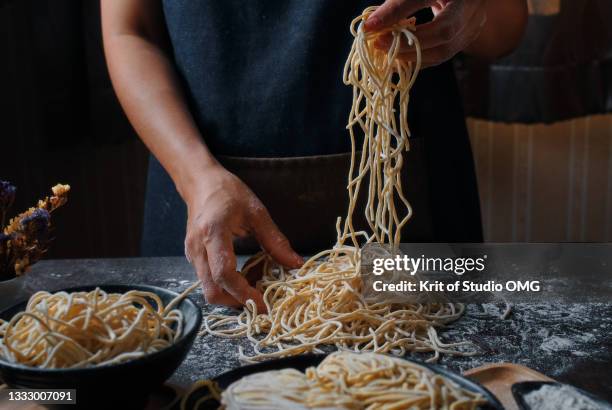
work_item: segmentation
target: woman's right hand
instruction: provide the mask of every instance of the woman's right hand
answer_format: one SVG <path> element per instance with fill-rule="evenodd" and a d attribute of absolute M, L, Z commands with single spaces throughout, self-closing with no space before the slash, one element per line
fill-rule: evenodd
<path fill-rule="evenodd" d="M 239 178 L 217 164 L 210 167 L 201 175 L 200 182 L 189 190 L 186 196 L 188 211 L 187 233 L 185 240 L 185 253 L 187 258 L 194 267 L 198 277 L 202 281 L 204 295 L 208 303 L 235 306 L 246 303 L 248 299 L 254 300 L 260 312 L 265 311 L 262 294 L 250 285 L 247 281 L 237 270 L 237 264 L 233 244 L 234 237 L 244 237 L 253 234 L 261 246 L 277 263 L 290 268 L 297 268 L 303 264 L 303 260 L 291 247 L 286 237 L 281 233 L 264 206 L 252 191 Z"/>

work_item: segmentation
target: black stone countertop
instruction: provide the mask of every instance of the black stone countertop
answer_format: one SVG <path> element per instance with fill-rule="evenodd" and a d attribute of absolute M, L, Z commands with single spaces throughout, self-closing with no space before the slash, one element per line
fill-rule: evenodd
<path fill-rule="evenodd" d="M 482 349 L 483 353 L 472 357 L 444 356 L 438 364 L 459 372 L 487 363 L 508 362 L 523 364 L 560 381 L 570 383 L 612 402 L 612 301 L 608 304 L 525 304 L 514 306 L 511 316 L 505 320 L 498 319 L 501 309 L 494 305 L 469 306 L 466 315 L 439 333 L 442 341 L 471 340 Z M 10 289 L 0 282 L 0 309 L 38 290 L 55 290 L 72 286 L 110 283 L 155 285 L 180 292 L 195 280 L 192 268 L 183 257 L 165 258 L 98 259 L 78 260 L 49 260 L 38 263 L 19 283 L 20 290 Z M 238 366 L 237 353 L 240 344 L 248 351 L 250 344 L 242 339 L 221 339 L 206 335 L 197 339 L 187 359 L 170 380 L 178 385 L 187 385 L 194 381 L 211 377 Z M 194 293 L 191 297 L 201 305 L 204 313 L 227 309 L 204 304 L 200 293 Z M 430 354 L 417 354 L 416 358 L 427 359 Z"/>

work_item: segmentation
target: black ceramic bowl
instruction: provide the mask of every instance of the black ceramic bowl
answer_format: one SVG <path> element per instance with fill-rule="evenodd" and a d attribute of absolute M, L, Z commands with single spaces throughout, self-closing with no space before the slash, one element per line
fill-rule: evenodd
<path fill-rule="evenodd" d="M 292 368 L 304 372 L 307 368 L 318 365 L 327 355 L 323 354 L 304 354 L 304 355 L 282 358 L 245 366 L 226 372 L 214 378 L 213 380 L 221 390 L 225 390 L 229 385 L 245 376 L 260 372 L 288 368 Z M 504 408 L 494 395 L 482 386 L 464 377 L 438 366 L 426 364 L 415 360 L 405 359 L 406 360 L 427 368 L 453 381 L 462 387 L 473 392 L 481 394 L 486 399 L 488 403 L 479 407 L 479 410 L 503 410 Z M 219 404 L 213 400 L 203 401 L 197 409 L 194 407 L 198 400 L 209 394 L 207 387 L 204 387 L 192 394 L 186 404 L 186 408 L 197 410 L 211 410 L 216 409 Z"/>
<path fill-rule="evenodd" d="M 149 393 L 157 388 L 170 377 L 183 361 L 191 347 L 200 327 L 202 317 L 200 308 L 192 301 L 186 298 L 177 306 L 184 315 L 184 331 L 180 339 L 170 347 L 148 355 L 119 364 L 99 366 L 77 369 L 43 369 L 8 363 L 0 360 L 0 377 L 10 388 L 51 389 L 76 389 L 77 408 L 139 409 L 145 406 Z M 110 293 L 124 293 L 134 289 L 157 294 L 166 305 L 179 294 L 162 288 L 144 285 L 100 285 L 99 288 Z M 7 320 L 19 312 L 24 310 L 27 302 L 24 301 L 0 313 L 0 318 Z M 94 290 L 97 286 L 86 286 L 61 290 L 68 292 L 89 291 Z M 74 409 L 74 404 L 68 407 Z"/>

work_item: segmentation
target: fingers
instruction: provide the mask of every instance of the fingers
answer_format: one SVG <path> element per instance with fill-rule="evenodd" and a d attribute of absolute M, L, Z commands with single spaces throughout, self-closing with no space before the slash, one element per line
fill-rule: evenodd
<path fill-rule="evenodd" d="M 206 250 L 201 246 L 202 249 L 198 250 L 195 246 L 192 246 L 188 254 L 189 256 L 189 261 L 195 269 L 197 277 L 202 283 L 202 290 L 206 302 L 215 305 L 223 305 L 235 307 L 239 307 L 240 303 L 213 281 L 210 273 L 210 269 L 206 255 Z"/>
<path fill-rule="evenodd" d="M 249 285 L 247 281 L 241 274 L 237 272 L 236 259 L 233 248 L 231 233 L 226 232 L 215 232 L 208 236 L 205 244 L 207 254 L 210 256 L 208 261 L 213 282 L 224 289 L 236 300 L 242 304 L 246 304 L 247 300 L 251 299 L 256 303 L 259 312 L 264 312 L 266 309 L 261 293 Z"/>
<path fill-rule="evenodd" d="M 478 36 L 486 19 L 485 9 L 481 7 L 472 7 L 453 10 L 458 2 L 452 2 L 442 10 L 432 22 L 417 26 L 417 33 L 421 47 L 422 67 L 428 67 L 438 65 L 448 60 L 469 46 Z M 402 42 L 399 53 L 399 58 L 408 61 L 416 61 L 416 51 Z"/>
<path fill-rule="evenodd" d="M 253 299 L 258 307 L 258 312 L 265 312 L 266 308 L 261 293 L 249 285 L 245 278 L 236 271 L 236 261 L 230 236 L 228 233 L 229 242 L 224 240 L 225 235 L 217 229 L 213 229 L 205 223 L 196 233 L 188 233 L 185 243 L 186 253 L 195 269 L 198 277 L 201 281 L 204 295 L 207 303 L 238 307 L 245 304 L 248 299 Z"/>
<path fill-rule="evenodd" d="M 393 39 L 393 38 L 392 34 L 388 33 L 386 33 L 386 34 L 378 36 L 375 41 L 374 44 L 375 47 L 381 50 L 388 50 L 392 43 Z M 403 48 L 405 45 L 403 39 L 402 40 L 401 47 Z"/>
<path fill-rule="evenodd" d="M 434 21 L 417 26 L 416 34 L 420 43 L 422 54 L 422 67 L 437 65 L 448 60 L 471 44 L 478 36 L 486 19 L 486 13 L 481 0 L 473 0 L 471 1 L 456 1 L 446 2 L 443 6 L 435 2 L 421 2 L 421 6 L 425 3 L 430 3 L 425 6 L 433 6 L 436 11 Z M 372 18 L 377 12 L 386 13 L 392 11 L 397 14 L 392 20 L 384 20 L 394 22 L 407 16 L 404 11 L 414 9 L 414 5 L 420 2 L 409 2 L 405 0 L 389 0 L 369 17 Z M 399 58 L 408 61 L 416 61 L 416 52 L 413 47 L 408 45 L 406 40 L 402 37 L 399 50 Z M 391 45 L 393 38 L 390 34 L 379 36 L 374 45 L 381 50 L 387 50 Z"/>
<path fill-rule="evenodd" d="M 275 261 L 284 266 L 292 268 L 297 268 L 303 265 L 304 259 L 293 250 L 288 240 L 280 231 L 263 205 L 260 204 L 252 209 L 251 224 L 254 234 L 257 240 L 266 252 L 270 254 Z"/>
<path fill-rule="evenodd" d="M 455 42 L 470 29 L 474 27 L 474 18 L 479 11 L 482 13 L 484 8 L 482 7 L 479 1 L 454 1 L 447 4 L 436 16 L 431 22 L 417 26 L 417 34 L 422 49 L 425 50 L 436 47 Z"/>
<path fill-rule="evenodd" d="M 391 47 L 393 40 L 393 35 L 387 32 L 386 34 L 379 36 L 374 43 L 375 47 L 381 50 L 386 51 Z M 415 50 L 414 45 L 409 45 L 405 36 L 401 34 L 400 42 L 399 53 L 403 53 L 412 52 Z"/>
<path fill-rule="evenodd" d="M 424 67 L 429 67 L 437 65 L 447 61 L 455 55 L 464 50 L 478 37 L 478 32 L 473 32 L 471 33 L 467 33 L 455 42 L 438 46 L 427 50 L 422 55 L 422 63 Z"/>
<path fill-rule="evenodd" d="M 364 24 L 364 29 L 367 31 L 375 31 L 392 25 L 402 19 L 410 16 L 419 10 L 430 6 L 436 3 L 436 0 L 387 0 L 371 14 Z"/>

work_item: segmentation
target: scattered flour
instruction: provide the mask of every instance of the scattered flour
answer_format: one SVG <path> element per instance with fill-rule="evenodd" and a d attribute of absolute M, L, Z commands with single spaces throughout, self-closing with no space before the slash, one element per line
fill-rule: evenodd
<path fill-rule="evenodd" d="M 563 338 L 556 336 L 552 336 L 547 338 L 546 338 L 540 346 L 541 349 L 549 353 L 561 351 L 568 350 L 573 347 L 575 343 L 571 340 L 567 338 Z"/>
<path fill-rule="evenodd" d="M 531 410 L 562 410 L 566 409 L 577 410 L 602 410 L 602 407 L 589 398 L 582 394 L 578 390 L 566 385 L 543 385 L 540 389 L 531 392 L 524 396 L 525 401 Z"/>

